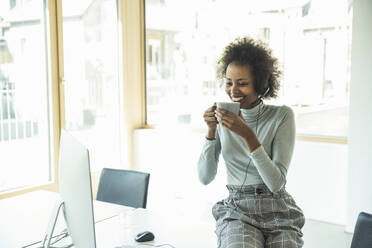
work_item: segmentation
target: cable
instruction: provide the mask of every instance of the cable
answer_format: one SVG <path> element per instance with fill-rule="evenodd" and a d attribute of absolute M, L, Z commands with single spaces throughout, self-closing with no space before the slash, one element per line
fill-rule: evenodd
<path fill-rule="evenodd" d="M 52 246 L 61 240 L 69 236 L 67 229 L 63 229 L 61 233 L 54 236 L 52 237 L 56 239 L 52 242 L 50 244 L 49 248 L 68 248 L 73 246 L 73 244 L 69 244 L 64 246 L 59 246 L 61 247 Z M 23 248 L 30 247 L 42 242 L 43 241 L 39 241 L 32 244 L 25 246 L 21 247 Z M 44 246 L 39 246 L 35 248 L 44 248 Z"/>
<path fill-rule="evenodd" d="M 176 248 L 176 247 L 170 244 L 161 244 L 157 245 L 151 244 L 139 244 L 140 247 L 144 246 L 159 247 L 168 246 L 172 248 Z M 124 246 L 119 246 L 114 248 L 122 248 L 131 247 L 135 247 L 131 245 L 127 246 L 129 245 L 122 245 Z"/>
<path fill-rule="evenodd" d="M 256 117 L 256 124 L 255 131 L 257 137 L 258 135 L 258 128 L 259 120 L 261 113 L 261 104 L 263 103 L 261 97 L 258 98 L 258 99 L 251 104 L 251 106 L 254 105 L 258 102 L 259 102 L 259 108 Z M 252 159 L 250 158 L 248 165 L 246 166 L 245 175 L 243 182 L 241 185 L 240 189 L 237 191 L 236 195 L 239 194 L 239 199 L 243 187 L 247 178 L 248 170 L 251 164 Z M 227 226 L 227 223 L 218 234 L 218 245 L 217 247 L 219 248 L 221 244 L 221 235 Z M 234 210 L 235 212 L 238 207 L 233 198 L 234 208 L 232 211 L 233 212 Z"/>
<path fill-rule="evenodd" d="M 65 233 L 62 235 L 60 235 L 62 236 L 56 239 L 56 240 L 51 243 L 51 245 L 53 245 L 63 239 L 69 236 L 67 232 Z"/>
<path fill-rule="evenodd" d="M 52 245 L 64 238 L 68 236 L 68 233 L 64 231 L 61 232 L 61 233 L 54 236 L 52 237 L 57 239 L 55 240 L 50 244 Z M 21 248 L 25 248 L 36 245 L 37 244 L 42 242 L 43 241 L 39 241 L 35 242 L 31 244 L 24 246 Z M 39 248 L 43 248 L 41 245 L 40 247 L 36 247 Z"/>
<path fill-rule="evenodd" d="M 258 135 L 258 129 L 259 119 L 261 112 L 260 114 L 261 110 L 261 106 L 262 102 L 261 98 L 258 98 L 259 106 L 258 112 L 256 116 L 256 123 L 255 132 L 257 137 Z M 250 166 L 252 160 L 251 158 L 246 168 L 244 181 L 243 182 L 241 185 L 241 186 L 238 192 L 241 193 L 241 192 L 246 180 L 248 172 L 248 169 Z M 252 103 L 255 104 L 255 103 L 256 102 Z"/>
<path fill-rule="evenodd" d="M 62 230 L 61 233 L 54 236 L 52 237 L 57 239 L 50 244 L 51 245 L 52 245 L 58 242 L 64 238 L 68 237 L 69 235 L 66 228 Z M 119 215 L 117 214 L 112 216 L 96 221 L 95 220 L 95 224 L 115 217 Z M 42 242 L 43 241 L 38 241 L 26 246 L 21 247 L 24 248 L 25 248 L 36 245 L 37 244 Z M 71 245 L 60 247 L 58 247 L 59 248 L 65 248 L 70 247 L 74 244 L 69 244 Z M 51 247 L 49 248 L 57 248 L 57 247 L 49 246 Z M 44 248 L 40 246 L 36 248 Z"/>
<path fill-rule="evenodd" d="M 170 244 L 162 244 L 158 245 L 146 244 L 140 244 L 143 245 L 154 247 L 157 247 L 168 246 L 172 248 L 174 248 L 176 247 Z"/>

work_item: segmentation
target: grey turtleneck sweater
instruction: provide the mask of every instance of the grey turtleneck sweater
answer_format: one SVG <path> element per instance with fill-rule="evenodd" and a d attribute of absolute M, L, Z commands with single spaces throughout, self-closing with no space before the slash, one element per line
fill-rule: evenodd
<path fill-rule="evenodd" d="M 234 185 L 251 185 L 264 183 L 273 192 L 277 192 L 285 185 L 287 172 L 291 159 L 294 148 L 295 138 L 295 127 L 294 114 L 291 108 L 287 106 L 279 106 L 260 104 L 251 109 L 241 109 L 242 117 L 252 129 L 256 133 L 257 116 L 258 117 L 257 136 L 261 146 L 251 153 L 242 137 L 232 132 L 218 123 L 215 136 L 215 140 L 205 140 L 204 146 L 198 162 L 198 173 L 200 181 L 204 184 L 208 184 L 214 179 L 217 172 L 218 163 L 221 152 L 226 165 L 227 177 L 227 184 Z M 247 173 L 247 177 L 245 178 L 246 169 L 249 163 L 250 163 Z"/>

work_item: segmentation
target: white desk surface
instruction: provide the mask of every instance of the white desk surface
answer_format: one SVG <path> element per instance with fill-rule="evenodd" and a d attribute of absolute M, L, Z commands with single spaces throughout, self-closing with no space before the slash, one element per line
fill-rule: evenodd
<path fill-rule="evenodd" d="M 96 224 L 96 239 L 98 248 L 107 247 L 111 248 L 122 245 L 138 245 L 138 247 L 151 247 L 149 246 L 141 246 L 133 240 L 137 233 L 144 231 L 152 231 L 155 236 L 155 240 L 146 244 L 158 245 L 166 243 L 178 248 L 185 248 L 212 247 L 216 246 L 214 230 L 214 224 L 204 222 L 194 218 L 192 214 L 179 216 L 176 211 L 172 213 L 168 211 L 164 213 L 152 211 L 149 209 L 135 209 L 118 205 L 98 201 L 94 201 L 94 212 Z M 26 245 L 32 244 L 42 239 L 45 234 L 49 219 L 55 203 L 58 198 L 58 194 L 46 191 L 35 191 L 35 192 L 0 200 L 0 247 L 22 247 Z M 60 216 L 54 233 L 57 234 L 65 227 L 62 216 Z"/>

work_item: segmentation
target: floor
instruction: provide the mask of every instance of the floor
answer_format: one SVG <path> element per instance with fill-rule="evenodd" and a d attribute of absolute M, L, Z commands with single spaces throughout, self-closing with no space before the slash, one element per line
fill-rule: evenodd
<path fill-rule="evenodd" d="M 304 248 L 350 248 L 352 238 L 352 234 L 344 232 L 344 226 L 340 225 L 334 224 L 313 220 L 307 220 L 303 229 L 304 237 L 305 245 L 304 243 Z"/>

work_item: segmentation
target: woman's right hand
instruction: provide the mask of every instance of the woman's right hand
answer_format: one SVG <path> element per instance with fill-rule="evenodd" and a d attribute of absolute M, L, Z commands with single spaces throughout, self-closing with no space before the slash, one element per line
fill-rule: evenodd
<path fill-rule="evenodd" d="M 217 119 L 215 115 L 216 105 L 216 103 L 215 102 L 213 106 L 208 108 L 204 113 L 203 118 L 204 116 L 204 120 L 207 125 L 209 130 L 216 130 L 217 124 L 218 123 Z"/>

